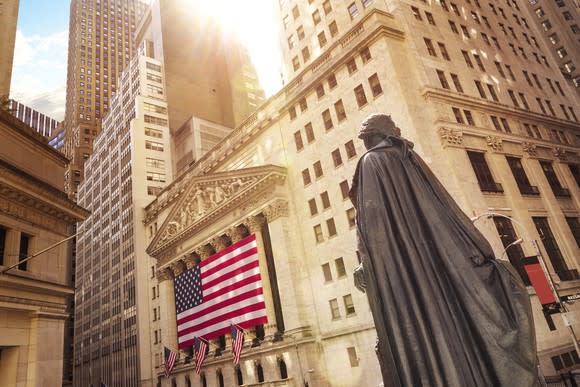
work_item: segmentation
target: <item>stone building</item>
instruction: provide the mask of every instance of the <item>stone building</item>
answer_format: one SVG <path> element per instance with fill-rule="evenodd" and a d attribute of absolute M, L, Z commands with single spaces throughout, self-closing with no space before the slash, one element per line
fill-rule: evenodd
<path fill-rule="evenodd" d="M 527 7 L 518 0 L 500 4 L 480 0 L 458 1 L 394 1 L 358 0 L 350 2 L 319 0 L 304 2 L 280 0 L 279 5 L 287 86 L 268 100 L 225 139 L 173 180 L 145 210 L 145 225 L 149 234 L 147 252 L 157 260 L 155 270 L 160 286 L 151 289 L 152 308 L 159 311 L 154 325 L 156 374 L 162 384 L 162 345 L 177 348 L 173 278 L 201 260 L 251 232 L 257 235 L 269 323 L 249 333 L 239 369 L 232 365 L 229 338 L 214 341 L 201 375 L 195 375 L 190 352 L 182 352 L 170 383 L 180 386 L 266 385 L 375 386 L 381 382 L 374 349 L 375 333 L 365 295 L 354 289 L 351 272 L 358 263 L 355 250 L 354 211 L 347 195 L 356 163 L 365 150 L 357 135 L 361 121 L 373 112 L 388 112 L 466 213 L 474 217 L 499 257 L 509 258 L 525 277 L 520 259 L 537 254 L 535 240 L 562 296 L 579 293 L 580 196 L 578 98 L 575 90 L 563 77 Z M 529 287 L 536 325 L 540 359 L 545 375 L 568 371 L 580 362 L 562 319 L 541 306 L 533 288 Z M 206 199 L 202 211 L 189 217 L 182 214 L 208 189 L 219 189 L 227 194 L 219 202 Z M 506 21 L 498 7 L 515 14 Z"/>
<path fill-rule="evenodd" d="M 46 139 L 7 112 L 0 110 L 0 217 L 0 379 L 3 386 L 58 386 L 63 384 L 63 362 L 68 360 L 65 346 L 65 322 L 70 312 L 69 308 L 73 290 L 70 280 L 72 271 L 71 256 L 71 242 L 58 244 L 74 234 L 76 222 L 88 216 L 88 212 L 70 201 L 64 192 L 64 170 L 68 160 L 58 152 L 47 145 Z M 24 261 L 28 257 L 38 253 L 33 259 Z"/>
<path fill-rule="evenodd" d="M 14 49 L 16 34 L 16 30 L 19 7 L 19 0 L 8 0 L 0 3 L 0 36 L 2 36 L 2 40 L 0 42 L 0 51 L 2 54 L 0 58 L 0 97 L 8 97 L 10 89 L 11 80 Z"/>

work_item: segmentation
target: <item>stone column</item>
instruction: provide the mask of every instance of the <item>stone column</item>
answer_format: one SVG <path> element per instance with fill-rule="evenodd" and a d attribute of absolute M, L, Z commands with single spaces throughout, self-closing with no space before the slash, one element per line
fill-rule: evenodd
<path fill-rule="evenodd" d="M 64 329 L 65 313 L 37 313 L 30 319 L 30 324 L 28 354 L 28 368 L 27 381 L 30 385 L 55 386 L 62 384 L 62 377 L 63 357 Z M 54 371 L 59 369 L 59 373 Z"/>
<path fill-rule="evenodd" d="M 172 269 L 168 268 L 164 268 L 157 271 L 157 279 L 159 283 L 159 304 L 161 305 L 160 312 L 160 326 L 162 335 L 161 338 L 163 345 L 176 352 L 178 348 L 177 333 L 175 299 L 174 286 L 174 273 Z"/>
<path fill-rule="evenodd" d="M 297 274 L 293 275 L 300 266 L 300 262 L 295 253 L 296 249 L 292 246 L 292 241 L 290 237 L 291 229 L 288 219 L 288 202 L 283 200 L 278 200 L 263 209 L 267 219 L 271 247 L 276 266 L 276 275 L 279 288 L 280 303 L 284 306 L 283 311 L 285 330 L 290 330 L 302 326 L 299 306 L 300 294 L 300 285 Z"/>
<path fill-rule="evenodd" d="M 267 315 L 268 317 L 268 324 L 264 326 L 266 335 L 273 335 L 277 330 L 275 326 L 275 312 L 271 288 L 267 261 L 264 249 L 263 239 L 261 230 L 267 219 L 262 215 L 257 215 L 249 218 L 244 222 L 251 234 L 255 234 L 257 246 L 262 283 Z"/>

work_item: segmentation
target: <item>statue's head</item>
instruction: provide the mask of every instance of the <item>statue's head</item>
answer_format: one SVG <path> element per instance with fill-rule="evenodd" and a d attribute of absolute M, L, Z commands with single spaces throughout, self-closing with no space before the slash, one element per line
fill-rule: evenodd
<path fill-rule="evenodd" d="M 366 118 L 362 123 L 358 138 L 362 139 L 367 149 L 369 149 L 373 147 L 388 136 L 400 136 L 401 131 L 394 123 L 390 115 L 375 113 Z"/>

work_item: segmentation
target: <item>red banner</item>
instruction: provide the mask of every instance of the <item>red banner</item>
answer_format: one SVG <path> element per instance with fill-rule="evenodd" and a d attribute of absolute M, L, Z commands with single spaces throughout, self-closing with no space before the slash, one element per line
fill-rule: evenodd
<path fill-rule="evenodd" d="M 541 304 L 544 305 L 554 303 L 556 302 L 555 296 L 551 290 L 548 280 L 540 264 L 537 255 L 532 257 L 527 257 L 523 259 L 524 267 L 532 284 L 532 285 L 535 290 Z"/>

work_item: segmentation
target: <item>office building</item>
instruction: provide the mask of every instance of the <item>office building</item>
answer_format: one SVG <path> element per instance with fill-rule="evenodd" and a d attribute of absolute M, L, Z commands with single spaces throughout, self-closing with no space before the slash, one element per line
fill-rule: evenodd
<path fill-rule="evenodd" d="M 9 95 L 11 79 L 16 33 L 19 5 L 19 0 L 7 0 L 0 3 L 0 35 L 2 38 L 0 41 L 0 65 L 0 97 L 8 97 Z"/>
<path fill-rule="evenodd" d="M 11 113 L 24 123 L 32 128 L 42 135 L 48 138 L 52 137 L 52 132 L 58 124 L 58 121 L 23 104 L 17 101 L 11 100 L 9 106 Z"/>
<path fill-rule="evenodd" d="M 78 185 L 82 179 L 84 162 L 92 152 L 94 139 L 100 130 L 101 120 L 109 109 L 112 94 L 117 90 L 117 77 L 135 54 L 135 45 L 132 38 L 139 20 L 148 5 L 138 0 L 72 0 L 70 7 L 66 107 L 64 123 L 65 133 L 65 142 L 64 153 L 71 161 L 65 175 L 65 191 L 75 197 Z"/>
<path fill-rule="evenodd" d="M 358 0 L 350 2 L 315 0 L 304 2 L 281 0 L 279 4 L 286 86 L 266 102 L 228 136 L 176 178 L 146 207 L 145 225 L 149 233 L 147 252 L 155 259 L 159 290 L 151 288 L 152 310 L 158 310 L 153 326 L 156 376 L 161 384 L 223 386 L 268 383 L 279 385 L 378 386 L 381 377 L 374 349 L 376 335 L 365 295 L 354 288 L 352 270 L 357 264 L 353 207 L 347 195 L 358 158 L 365 152 L 362 141 L 357 138 L 360 124 L 370 113 L 388 112 L 455 199 L 488 238 L 498 257 L 509 258 L 528 285 L 521 258 L 536 255 L 535 240 L 562 297 L 578 294 L 580 196 L 578 98 L 576 91 L 563 77 L 528 7 L 520 0 L 499 3 L 479 0 L 397 1 Z M 213 341 L 201 375 L 195 374 L 190 351 L 182 351 L 171 381 L 163 381 L 162 346 L 178 348 L 173 278 L 249 234 L 256 233 L 269 323 L 248 332 L 239 368 L 232 365 L 230 337 Z M 567 373 L 579 360 L 563 320 L 547 306 L 543 309 L 532 287 L 528 287 L 534 312 L 541 366 L 545 375 Z M 209 191 L 226 192 L 218 203 L 202 197 Z M 187 210 L 201 205 L 204 210 L 190 215 Z"/>
<path fill-rule="evenodd" d="M 46 140 L 42 136 L 7 112 L 0 110 L 0 217 L 0 379 L 3 386 L 62 386 L 64 381 L 63 370 L 66 360 L 65 335 L 65 322 L 70 312 L 69 303 L 74 291 L 70 278 L 72 271 L 71 253 L 72 245 L 69 237 L 74 234 L 76 222 L 85 219 L 88 212 L 69 200 L 63 190 L 64 184 L 63 178 L 67 160 L 63 155 L 47 145 Z"/>
<path fill-rule="evenodd" d="M 580 94 L 580 68 L 578 68 L 580 61 L 580 41 L 577 36 L 580 36 L 580 16 L 578 12 L 578 3 L 570 0 L 559 0 L 546 2 L 532 1 L 526 2 L 528 8 L 534 11 L 536 25 L 538 23 L 540 31 L 549 43 L 549 50 L 558 65 L 564 76 Z"/>

